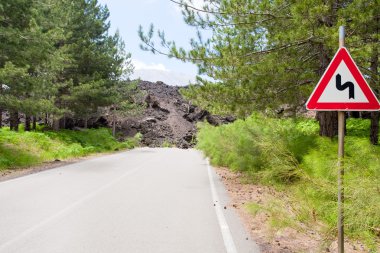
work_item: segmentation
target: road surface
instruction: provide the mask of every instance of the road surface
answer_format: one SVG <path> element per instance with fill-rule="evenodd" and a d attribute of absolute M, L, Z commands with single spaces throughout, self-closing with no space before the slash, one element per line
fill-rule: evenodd
<path fill-rule="evenodd" d="M 222 184 L 199 152 L 194 150 L 164 149 L 154 149 L 142 148 L 129 151 L 95 158 L 54 169 L 6 181 L 0 183 L 0 252 L 19 253 L 71 253 L 94 252 L 111 253 L 119 252 L 128 253 L 231 253 L 259 252 L 254 242 L 250 239 L 233 208 L 224 209 L 228 202 L 228 197 Z"/>

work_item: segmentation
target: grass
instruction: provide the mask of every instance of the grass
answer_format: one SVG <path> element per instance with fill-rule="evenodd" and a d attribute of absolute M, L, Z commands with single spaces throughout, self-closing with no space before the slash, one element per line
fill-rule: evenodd
<path fill-rule="evenodd" d="M 162 149 L 163 148 L 172 148 L 176 146 L 170 142 L 166 140 L 161 144 Z"/>
<path fill-rule="evenodd" d="M 245 207 L 248 211 L 250 213 L 254 216 L 255 216 L 262 212 L 268 214 L 269 218 L 269 223 L 270 227 L 277 230 L 280 229 L 290 227 L 296 228 L 298 227 L 296 223 L 293 218 L 284 208 L 284 204 L 281 200 L 272 198 L 268 203 L 263 204 L 251 203 L 247 203 Z"/>
<path fill-rule="evenodd" d="M 297 220 L 307 224 L 315 224 L 315 219 L 325 225 L 325 234 L 333 238 L 336 233 L 337 207 L 337 140 L 318 136 L 318 124 L 315 120 L 303 119 L 278 119 L 268 118 L 258 115 L 254 115 L 244 120 L 238 120 L 232 124 L 214 127 L 204 123 L 199 125 L 198 142 L 197 147 L 204 151 L 214 165 L 228 167 L 233 170 L 243 172 L 250 178 L 250 182 L 274 186 L 277 190 L 284 191 L 293 199 L 295 214 Z M 347 123 L 347 131 L 345 149 L 345 225 L 346 233 L 350 238 L 363 240 L 370 248 L 375 248 L 380 238 L 380 146 L 372 146 L 369 141 L 369 120 L 349 119 Z M 255 205 L 248 207 L 253 213 L 261 210 Z M 287 222 L 276 220 L 274 225 L 279 224 L 280 228 Z"/>
<path fill-rule="evenodd" d="M 104 128 L 94 129 L 89 129 L 81 131 L 64 130 L 56 131 L 45 131 L 41 128 L 36 131 L 25 132 L 22 127 L 19 132 L 10 131 L 9 128 L 0 128 L 0 170 L 11 169 L 36 165 L 49 161 L 60 160 L 64 160 L 70 158 L 80 157 L 95 153 L 114 151 L 123 149 L 132 148 L 138 145 L 140 137 L 139 135 L 124 142 L 118 142 L 112 135 L 109 129 Z"/>

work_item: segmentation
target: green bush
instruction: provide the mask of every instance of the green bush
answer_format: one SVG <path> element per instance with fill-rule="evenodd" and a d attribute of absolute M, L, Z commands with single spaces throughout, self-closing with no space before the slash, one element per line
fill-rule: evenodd
<path fill-rule="evenodd" d="M 43 131 L 43 130 L 28 132 L 23 131 L 22 129 L 18 132 L 10 131 L 9 128 L 2 128 L 0 131 L 0 170 L 5 169 L 22 167 L 40 164 L 44 162 L 84 156 L 92 153 L 114 151 L 122 149 L 131 148 L 138 146 L 141 138 L 139 133 L 135 137 L 119 143 L 112 135 L 109 129 L 104 128 L 96 129 L 90 129 L 79 131 L 66 130 L 56 131 Z"/>
<path fill-rule="evenodd" d="M 161 147 L 166 148 L 170 148 L 175 147 L 175 145 L 166 140 L 161 144 Z"/>
<path fill-rule="evenodd" d="M 210 157 L 213 165 L 229 167 L 233 170 L 246 172 L 254 182 L 273 185 L 279 189 L 290 192 L 297 200 L 297 217 L 304 222 L 313 222 L 311 213 L 315 213 L 318 218 L 326 224 L 330 233 L 335 233 L 337 214 L 337 140 L 318 136 L 318 124 L 315 120 L 307 119 L 278 119 L 268 118 L 258 115 L 254 115 L 244 120 L 238 120 L 231 124 L 214 127 L 205 123 L 199 124 L 198 142 L 197 147 Z M 353 237 L 358 237 L 373 242 L 380 228 L 380 147 L 371 145 L 368 139 L 369 129 L 369 120 L 349 119 L 347 123 L 347 132 L 345 150 L 345 221 L 347 233 Z"/>

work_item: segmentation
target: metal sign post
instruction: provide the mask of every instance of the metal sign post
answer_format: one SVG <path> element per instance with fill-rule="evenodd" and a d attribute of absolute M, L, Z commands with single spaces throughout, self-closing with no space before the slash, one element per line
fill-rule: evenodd
<path fill-rule="evenodd" d="M 345 111 L 338 111 L 338 253 L 344 253 L 344 188 L 343 184 L 344 172 L 344 142 L 345 132 L 344 134 L 345 126 Z M 344 47 L 344 41 L 345 33 L 344 26 L 339 26 L 339 48 Z"/>
<path fill-rule="evenodd" d="M 330 63 L 314 90 L 306 104 L 306 110 L 323 111 L 338 111 L 338 202 L 338 253 L 344 253 L 344 179 L 344 148 L 345 126 L 345 111 L 378 111 L 380 108 L 380 104 L 375 95 L 366 81 L 344 45 L 344 39 L 345 35 L 344 26 L 340 26 L 339 31 L 339 49 Z"/>

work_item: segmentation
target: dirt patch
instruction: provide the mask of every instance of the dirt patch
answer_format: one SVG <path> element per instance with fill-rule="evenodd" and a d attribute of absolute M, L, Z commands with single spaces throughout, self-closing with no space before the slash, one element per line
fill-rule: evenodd
<path fill-rule="evenodd" d="M 309 252 L 337 252 L 337 242 L 324 237 L 322 233 L 324 226 L 316 221 L 315 224 L 303 224 L 295 219 L 295 214 L 290 204 L 290 199 L 286 194 L 276 191 L 271 187 L 256 185 L 242 183 L 243 175 L 239 173 L 235 173 L 225 168 L 216 168 L 216 172 L 224 183 L 231 199 L 230 208 L 235 208 L 241 217 L 247 229 L 260 248 L 263 253 Z M 369 252 L 362 243 L 349 241 L 345 241 L 345 253 Z"/>

